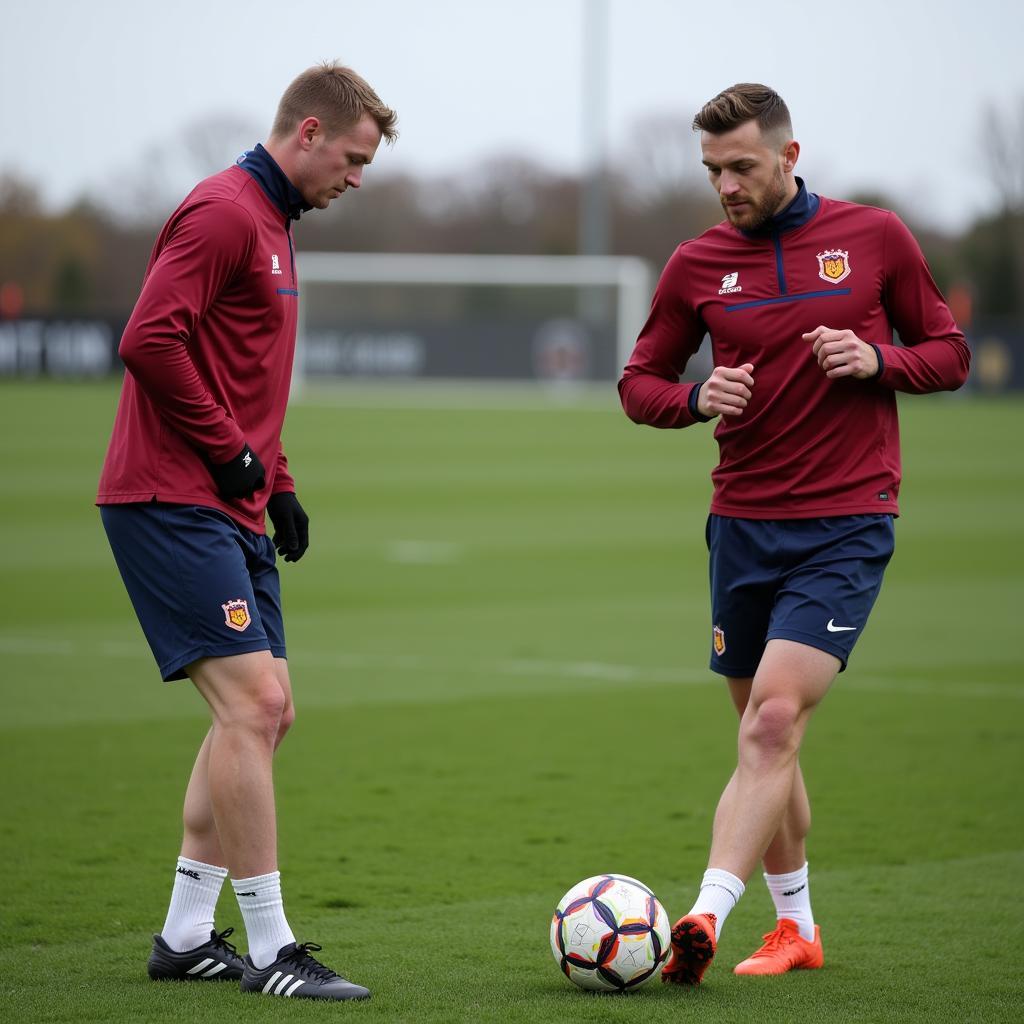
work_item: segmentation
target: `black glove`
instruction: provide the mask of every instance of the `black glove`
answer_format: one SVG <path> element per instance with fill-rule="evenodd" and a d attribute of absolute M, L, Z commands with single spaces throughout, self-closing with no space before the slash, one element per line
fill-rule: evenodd
<path fill-rule="evenodd" d="M 239 453 L 230 461 L 223 463 L 208 463 L 220 496 L 225 499 L 240 499 L 250 498 L 257 491 L 265 487 L 265 470 L 257 455 L 246 443 Z"/>
<path fill-rule="evenodd" d="M 266 509 L 275 530 L 272 541 L 279 555 L 283 555 L 285 562 L 294 562 L 299 560 L 308 548 L 309 542 L 309 535 L 308 531 L 309 519 L 293 492 L 280 492 L 271 496 L 267 503 Z"/>

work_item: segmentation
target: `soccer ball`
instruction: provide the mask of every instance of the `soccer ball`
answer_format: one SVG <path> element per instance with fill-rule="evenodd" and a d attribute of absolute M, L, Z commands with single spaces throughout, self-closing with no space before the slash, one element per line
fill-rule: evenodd
<path fill-rule="evenodd" d="M 553 955 L 563 973 L 573 982 L 584 989 L 609 992 L 635 988 L 650 978 L 661 966 L 670 952 L 670 928 L 666 912 L 649 888 L 637 880 L 626 875 L 606 874 L 587 878 L 571 888 L 560 901 L 552 918 L 550 940 Z"/>

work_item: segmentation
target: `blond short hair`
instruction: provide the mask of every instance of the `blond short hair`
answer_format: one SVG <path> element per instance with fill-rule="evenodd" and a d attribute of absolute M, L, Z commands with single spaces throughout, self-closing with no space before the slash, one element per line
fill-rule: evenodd
<path fill-rule="evenodd" d="M 353 70 L 334 62 L 324 62 L 301 73 L 286 89 L 280 101 L 270 135 L 279 138 L 289 135 L 306 117 L 314 116 L 319 120 L 327 137 L 333 137 L 353 127 L 365 115 L 370 115 L 380 130 L 382 137 L 390 143 L 397 137 L 397 113 L 383 103 L 369 84 Z"/>

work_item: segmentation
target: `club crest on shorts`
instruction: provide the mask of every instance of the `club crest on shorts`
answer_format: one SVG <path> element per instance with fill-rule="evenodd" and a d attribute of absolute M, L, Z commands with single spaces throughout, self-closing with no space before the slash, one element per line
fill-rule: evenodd
<path fill-rule="evenodd" d="M 249 611 L 247 601 L 243 599 L 233 599 L 221 605 L 225 615 L 225 623 L 229 628 L 241 632 L 248 628 L 252 620 Z"/>
<path fill-rule="evenodd" d="M 723 629 L 718 625 L 713 625 L 713 647 L 716 655 L 720 656 L 724 654 L 726 650 L 725 634 Z"/>
<path fill-rule="evenodd" d="M 851 271 L 848 251 L 835 249 L 822 252 L 816 255 L 819 265 L 818 276 L 826 282 L 836 284 L 848 277 Z"/>

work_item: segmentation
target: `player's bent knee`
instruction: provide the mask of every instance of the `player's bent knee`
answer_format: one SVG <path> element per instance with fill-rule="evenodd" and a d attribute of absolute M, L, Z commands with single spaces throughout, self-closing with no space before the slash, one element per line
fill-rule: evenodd
<path fill-rule="evenodd" d="M 274 676 L 269 676 L 259 689 L 252 703 L 252 710 L 259 724 L 265 726 L 275 737 L 287 708 L 287 701 Z"/>
<path fill-rule="evenodd" d="M 217 718 L 220 726 L 242 728 L 265 737 L 272 742 L 276 740 L 288 703 L 274 675 L 268 672 L 244 688 L 240 687 L 234 698 L 218 709 Z"/>
<path fill-rule="evenodd" d="M 799 746 L 798 726 L 801 716 L 801 706 L 788 697 L 777 696 L 766 699 L 745 714 L 740 732 L 740 742 L 770 756 L 788 754 Z"/>

